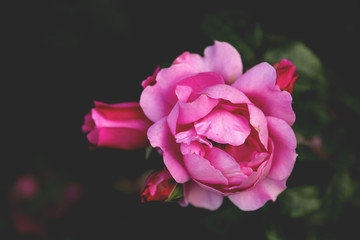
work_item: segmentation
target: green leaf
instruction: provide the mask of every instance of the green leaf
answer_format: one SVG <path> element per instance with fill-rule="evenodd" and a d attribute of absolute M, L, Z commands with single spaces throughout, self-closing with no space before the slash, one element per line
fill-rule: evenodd
<path fill-rule="evenodd" d="M 328 193 L 335 201 L 336 204 L 341 203 L 347 202 L 351 200 L 354 194 L 354 185 L 350 176 L 350 172 L 346 169 L 342 169 L 337 171 L 334 175 L 332 180 L 329 186 Z"/>
<path fill-rule="evenodd" d="M 283 235 L 274 225 L 272 225 L 268 226 L 265 230 L 265 234 L 267 239 L 270 240 L 281 240 L 285 239 Z"/>
<path fill-rule="evenodd" d="M 360 99 L 357 97 L 351 95 L 347 93 L 348 94 L 344 94 L 340 99 L 341 102 L 358 116 L 360 116 Z"/>
<path fill-rule="evenodd" d="M 148 160 L 150 156 L 153 149 L 153 147 L 152 146 L 148 146 L 145 150 L 145 160 Z"/>
<path fill-rule="evenodd" d="M 183 185 L 181 184 L 177 184 L 172 192 L 166 201 L 166 202 L 175 201 L 183 197 Z"/>
<path fill-rule="evenodd" d="M 299 218 L 316 211 L 321 208 L 321 201 L 319 197 L 319 189 L 314 186 L 300 186 L 295 188 L 287 189 L 281 196 L 281 200 L 284 206 L 283 211 L 288 214 L 293 218 Z"/>

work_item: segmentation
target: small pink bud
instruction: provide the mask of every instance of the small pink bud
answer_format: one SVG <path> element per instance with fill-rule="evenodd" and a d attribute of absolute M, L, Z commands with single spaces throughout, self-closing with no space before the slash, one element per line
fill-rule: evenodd
<path fill-rule="evenodd" d="M 141 196 L 141 202 L 156 201 L 164 201 L 171 200 L 170 198 L 175 189 L 177 185 L 176 181 L 173 178 L 167 169 L 163 169 L 163 170 L 156 171 L 149 175 L 149 176 L 145 182 L 144 188 L 143 189 L 140 194 Z"/>
<path fill-rule="evenodd" d="M 293 90 L 293 86 L 295 82 L 299 75 L 296 71 L 296 67 L 293 63 L 286 59 L 283 59 L 279 62 L 274 64 L 273 66 L 276 70 L 277 77 L 276 80 L 276 84 L 280 89 L 284 91 L 288 91 L 291 94 Z"/>

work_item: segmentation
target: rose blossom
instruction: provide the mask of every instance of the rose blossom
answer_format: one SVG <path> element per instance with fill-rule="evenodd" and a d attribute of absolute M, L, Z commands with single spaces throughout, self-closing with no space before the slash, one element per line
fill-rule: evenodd
<path fill-rule="evenodd" d="M 84 125 L 82 127 L 83 132 L 89 132 L 87 136 L 90 143 L 100 147 L 109 147 L 130 150 L 146 147 L 149 143 L 146 134 L 147 130 L 151 123 L 144 114 L 138 102 L 132 102 L 113 104 L 106 104 L 101 102 L 95 101 L 95 107 L 85 117 Z"/>
<path fill-rule="evenodd" d="M 275 201 L 277 197 L 286 187 L 286 182 L 293 168 L 297 155 L 295 151 L 296 145 L 296 138 L 291 126 L 296 119 L 293 111 L 291 94 L 277 85 L 277 74 L 275 68 L 267 63 L 260 63 L 244 73 L 241 58 L 238 52 L 228 43 L 215 41 L 215 45 L 205 48 L 204 57 L 186 52 L 179 56 L 169 68 L 161 69 L 143 91 L 140 100 L 140 105 L 147 117 L 155 123 L 148 129 L 147 135 L 152 147 L 159 148 L 163 155 L 163 160 L 169 172 L 177 183 L 183 183 L 184 196 L 180 203 L 185 206 L 190 203 L 195 206 L 215 210 L 222 204 L 223 198 L 227 197 L 242 210 L 257 210 L 269 200 Z"/>

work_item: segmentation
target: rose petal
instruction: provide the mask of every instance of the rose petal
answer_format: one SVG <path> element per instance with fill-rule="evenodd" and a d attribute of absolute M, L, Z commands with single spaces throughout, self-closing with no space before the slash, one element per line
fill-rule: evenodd
<path fill-rule="evenodd" d="M 167 68 L 161 69 L 157 76 L 157 81 L 155 85 L 151 86 L 147 86 L 143 91 L 140 98 L 140 104 L 146 116 L 151 120 L 155 122 L 163 117 L 168 115 L 171 110 L 173 105 L 177 102 L 177 98 L 175 94 L 175 88 L 177 83 L 186 77 L 197 72 L 190 66 L 186 64 L 177 64 Z"/>
<path fill-rule="evenodd" d="M 204 60 L 211 70 L 220 74 L 223 76 L 226 83 L 231 83 L 235 81 L 242 73 L 243 67 L 240 55 L 234 47 L 227 43 L 223 42 L 215 41 L 214 45 L 206 48 L 204 52 Z"/>
<path fill-rule="evenodd" d="M 104 128 L 99 128 L 97 134 L 98 138 L 97 144 L 93 138 L 97 136 L 91 135 L 97 132 L 93 131 L 88 135 L 89 143 L 96 144 L 100 147 L 107 147 L 125 149 L 130 150 L 142 148 L 148 146 L 149 143 L 147 138 L 146 131 L 132 129 L 126 128 L 114 128 L 102 127 Z"/>
<path fill-rule="evenodd" d="M 241 170 L 239 165 L 232 156 L 227 153 L 216 147 L 212 147 L 214 148 L 209 149 L 207 154 L 206 157 L 209 161 L 212 166 L 221 171 L 221 172 L 228 180 L 229 184 L 236 184 L 238 185 L 242 183 L 248 176 L 244 174 Z"/>
<path fill-rule="evenodd" d="M 200 95 L 195 101 L 187 103 L 179 102 L 179 115 L 177 121 L 177 123 L 181 124 L 185 124 L 194 122 L 204 117 L 213 110 L 214 107 L 218 104 L 219 100 L 210 98 L 208 96 L 204 95 Z"/>
<path fill-rule="evenodd" d="M 180 149 L 175 151 L 164 151 L 163 156 L 163 160 L 165 165 L 177 183 L 184 183 L 190 180 L 190 177 L 188 173 L 184 167 L 182 160 L 182 157 L 180 153 Z"/>
<path fill-rule="evenodd" d="M 184 185 L 184 197 L 182 201 L 182 205 L 185 206 L 189 203 L 196 207 L 204 208 L 210 210 L 214 210 L 218 209 L 222 204 L 223 198 L 224 197 L 219 194 L 203 188 L 198 184 L 195 182 L 191 181 L 185 184 Z"/>
<path fill-rule="evenodd" d="M 249 104 L 248 107 L 249 114 L 249 118 L 250 124 L 254 127 L 258 134 L 259 138 L 261 142 L 265 148 L 266 150 L 268 147 L 268 135 L 269 135 L 268 131 L 267 122 L 266 118 L 264 114 L 260 109 L 253 105 Z"/>
<path fill-rule="evenodd" d="M 240 115 L 235 115 L 224 110 L 220 109 L 213 111 L 208 115 L 198 122 L 194 124 L 195 129 L 199 135 L 202 135 L 218 143 L 224 144 L 228 144 L 238 146 L 244 143 L 246 139 L 249 135 L 251 131 L 249 124 L 246 118 Z"/>
<path fill-rule="evenodd" d="M 236 80 L 232 86 L 239 89 L 246 94 L 254 104 L 262 110 L 266 116 L 272 116 L 280 118 L 286 121 L 289 125 L 293 124 L 295 120 L 295 116 L 294 112 L 292 108 L 292 98 L 290 93 L 286 91 L 281 91 L 278 86 L 275 86 L 276 76 L 276 72 L 274 68 L 267 63 L 260 63 L 249 70 Z"/>
<path fill-rule="evenodd" d="M 286 187 L 285 182 L 283 181 L 274 180 L 269 178 L 264 178 L 257 184 L 253 187 L 249 189 L 242 192 L 236 193 L 229 196 L 229 199 L 237 206 L 242 210 L 247 211 L 251 211 L 259 209 L 261 207 L 269 200 L 275 201 L 277 197 Z"/>
<path fill-rule="evenodd" d="M 202 93 L 214 99 L 221 99 L 230 101 L 230 102 L 235 104 L 246 103 L 251 103 L 247 96 L 242 92 L 239 90 L 231 86 L 223 84 L 217 84 L 204 89 Z"/>
<path fill-rule="evenodd" d="M 115 109 L 106 109 L 106 111 L 98 108 L 93 108 L 91 112 L 91 116 L 97 128 L 107 127 L 114 128 L 118 127 L 122 128 L 126 128 L 138 130 L 142 130 L 146 131 L 151 124 L 151 123 L 145 116 L 142 111 L 140 107 L 137 109 L 132 108 L 128 109 L 127 108 Z"/>
<path fill-rule="evenodd" d="M 188 86 L 178 85 L 177 85 L 175 89 L 175 93 L 179 101 L 183 102 L 187 102 L 193 92 L 192 88 Z"/>
<path fill-rule="evenodd" d="M 182 80 L 178 83 L 177 88 L 186 86 L 191 88 L 192 90 L 193 95 L 191 99 L 188 101 L 193 101 L 194 99 L 198 97 L 199 93 L 206 88 L 210 86 L 220 84 L 224 84 L 224 80 L 222 76 L 214 72 L 202 72 L 186 78 Z M 188 92 L 186 92 L 187 96 Z M 185 90 L 188 91 L 188 89 Z"/>
<path fill-rule="evenodd" d="M 199 72 L 206 72 L 210 70 L 206 65 L 203 58 L 198 54 L 194 54 L 189 52 L 184 52 L 174 60 L 173 64 L 186 64 L 192 67 L 198 71 Z"/>
<path fill-rule="evenodd" d="M 153 86 L 147 86 L 143 91 L 140 97 L 140 104 L 145 114 L 151 121 L 155 122 L 157 121 L 163 117 L 168 115 L 172 108 L 171 109 L 172 105 L 169 102 L 165 100 L 163 89 L 161 88 L 156 84 Z"/>
<path fill-rule="evenodd" d="M 195 154 L 204 157 L 206 152 L 205 149 L 204 145 L 196 141 L 193 141 L 188 144 L 186 143 L 182 143 L 181 146 L 181 153 L 184 155 L 191 154 Z"/>
<path fill-rule="evenodd" d="M 227 185 L 228 181 L 219 170 L 212 166 L 208 160 L 198 155 L 194 154 L 186 154 L 188 155 L 184 155 L 184 162 L 187 169 L 192 178 L 204 183 L 213 184 L 220 184 Z"/>
<path fill-rule="evenodd" d="M 197 135 L 197 134 L 194 128 L 191 128 L 191 129 L 177 133 L 175 136 L 176 142 L 179 143 L 186 143 L 188 144 L 196 139 Z"/>
<path fill-rule="evenodd" d="M 272 166 L 268 175 L 270 177 L 274 179 L 279 180 L 287 179 L 291 173 L 295 163 L 297 155 L 295 150 L 296 146 L 296 137 L 291 127 L 284 121 L 280 119 L 273 117 L 267 117 L 269 130 L 271 138 L 274 142 L 274 146 L 273 159 Z"/>
<path fill-rule="evenodd" d="M 147 133 L 150 143 L 154 148 L 160 147 L 163 152 L 164 163 L 173 177 L 177 182 L 182 183 L 188 181 L 190 177 L 183 165 L 182 157 L 179 144 L 176 143 L 174 137 L 169 130 L 167 123 L 166 116 L 160 120 L 154 123 L 149 129 Z"/>
<path fill-rule="evenodd" d="M 82 131 L 85 133 L 91 131 L 93 128 L 94 130 L 95 124 L 91 116 L 91 113 L 89 113 L 85 115 L 84 120 L 84 124 L 82 126 Z"/>
<path fill-rule="evenodd" d="M 179 114 L 179 102 L 177 102 L 167 117 L 167 121 L 170 132 L 174 135 L 176 134 L 177 122 Z"/>
<path fill-rule="evenodd" d="M 87 138 L 89 142 L 90 143 L 94 145 L 97 145 L 98 144 L 99 134 L 100 129 L 96 128 L 95 129 L 90 131 L 87 135 Z"/>

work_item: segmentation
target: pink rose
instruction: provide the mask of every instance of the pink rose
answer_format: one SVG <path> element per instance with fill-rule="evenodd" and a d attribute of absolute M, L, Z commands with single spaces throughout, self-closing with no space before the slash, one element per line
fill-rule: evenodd
<path fill-rule="evenodd" d="M 298 77 L 298 73 L 296 73 L 296 67 L 293 63 L 286 59 L 282 59 L 279 63 L 276 63 L 273 65 L 276 70 L 277 77 L 276 80 L 276 85 L 278 85 L 281 90 L 284 90 L 290 92 L 288 93 L 292 93 L 293 89 L 293 86 L 295 82 Z"/>
<path fill-rule="evenodd" d="M 90 113 L 85 116 L 85 121 L 82 127 L 83 132 L 88 132 L 87 137 L 90 143 L 100 147 L 109 147 L 129 150 L 141 148 L 148 146 L 149 144 L 146 134 L 149 127 L 152 123 L 144 114 L 138 102 L 131 102 L 115 104 L 107 104 L 95 101 L 95 106 Z"/>
<path fill-rule="evenodd" d="M 140 105 L 147 117 L 154 123 L 148 130 L 147 134 L 151 145 L 162 152 L 165 165 L 176 182 L 183 183 L 184 198 L 180 201 L 182 205 L 191 204 L 195 206 L 215 210 L 222 204 L 223 198 L 227 197 L 242 210 L 257 210 L 269 200 L 274 200 L 286 187 L 286 182 L 293 168 L 297 155 L 295 151 L 296 145 L 296 138 L 291 126 L 296 119 L 292 107 L 292 97 L 288 91 L 284 91 L 276 84 L 277 76 L 275 68 L 267 63 L 260 63 L 244 73 L 240 54 L 228 43 L 215 41 L 215 45 L 205 48 L 204 57 L 186 52 L 176 58 L 171 66 L 160 70 L 150 84 L 146 86 L 141 95 Z"/>

